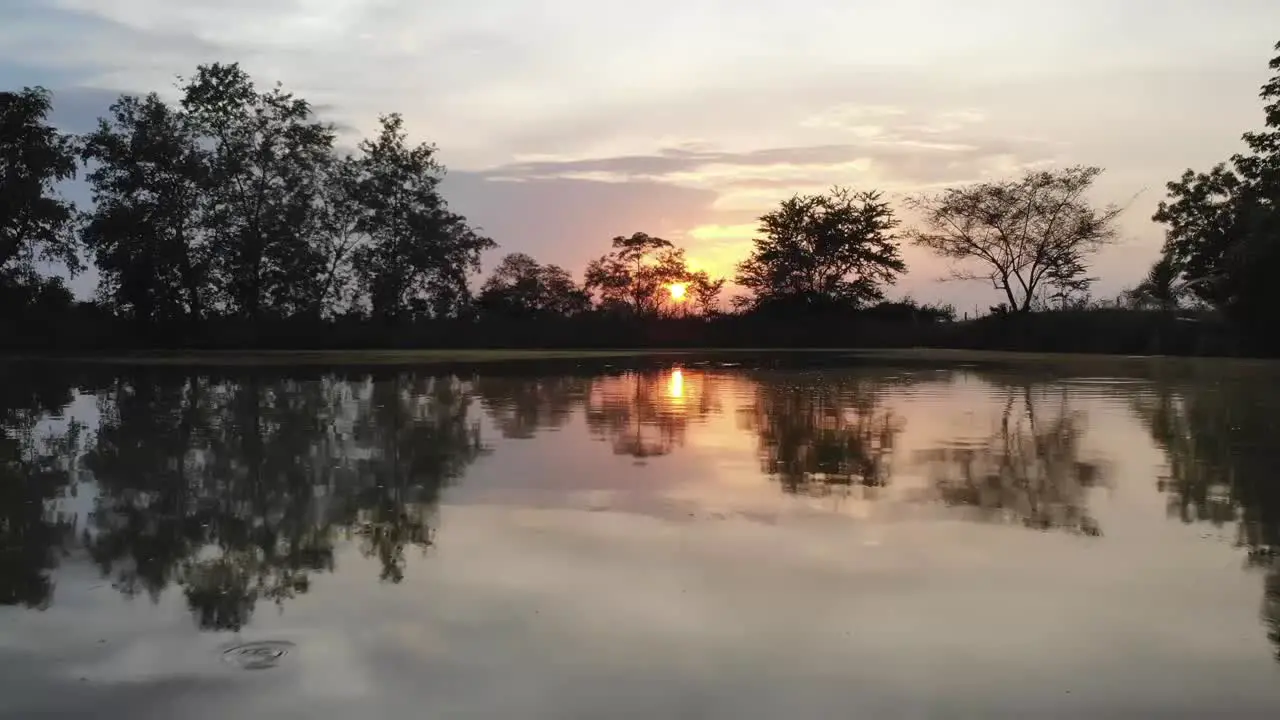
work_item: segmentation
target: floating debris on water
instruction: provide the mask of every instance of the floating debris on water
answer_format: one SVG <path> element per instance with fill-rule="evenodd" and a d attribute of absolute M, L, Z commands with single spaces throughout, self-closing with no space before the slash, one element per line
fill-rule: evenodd
<path fill-rule="evenodd" d="M 252 670 L 265 669 L 273 667 L 295 647 L 293 643 L 286 641 L 273 641 L 269 640 L 246 643 L 234 646 L 223 651 L 222 659 L 227 663 L 243 669 Z"/>

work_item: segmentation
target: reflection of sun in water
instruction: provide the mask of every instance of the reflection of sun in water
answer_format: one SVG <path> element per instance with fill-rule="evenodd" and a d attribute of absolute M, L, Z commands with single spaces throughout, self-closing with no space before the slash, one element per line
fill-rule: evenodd
<path fill-rule="evenodd" d="M 674 283 L 668 287 L 672 300 L 676 302 L 683 302 L 686 298 L 687 284 L 683 283 Z"/>
<path fill-rule="evenodd" d="M 682 370 L 676 367 L 672 372 L 669 382 L 669 394 L 672 399 L 682 399 L 684 394 L 684 382 Z"/>

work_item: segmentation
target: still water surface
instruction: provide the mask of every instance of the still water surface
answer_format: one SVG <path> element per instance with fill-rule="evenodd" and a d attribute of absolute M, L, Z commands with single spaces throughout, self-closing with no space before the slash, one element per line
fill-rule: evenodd
<path fill-rule="evenodd" d="M 638 366 L 348 371 L 181 368 L 96 370 L 0 367 L 0 717 L 208 718 L 257 717 L 621 718 L 1280 717 L 1280 370 L 1209 363 L 1189 369 L 1153 362 L 1108 369 L 993 365 L 715 363 L 692 360 Z"/>

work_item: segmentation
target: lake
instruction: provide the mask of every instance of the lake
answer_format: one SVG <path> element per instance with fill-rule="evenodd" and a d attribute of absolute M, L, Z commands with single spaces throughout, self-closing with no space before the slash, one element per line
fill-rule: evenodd
<path fill-rule="evenodd" d="M 745 354 L 728 359 L 687 355 L 440 367 L 212 367 L 0 364 L 0 717 L 203 718 L 627 718 L 1280 717 L 1280 364 L 1143 360 L 1027 361 Z"/>

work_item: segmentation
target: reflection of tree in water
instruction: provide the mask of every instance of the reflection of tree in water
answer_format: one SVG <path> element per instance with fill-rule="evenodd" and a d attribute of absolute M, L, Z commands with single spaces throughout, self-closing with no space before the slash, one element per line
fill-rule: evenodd
<path fill-rule="evenodd" d="M 903 430 L 902 420 L 881 405 L 879 397 L 880 386 L 867 377 L 819 374 L 811 376 L 773 378 L 763 375 L 757 377 L 756 397 L 750 406 L 741 411 L 743 428 L 757 434 L 763 471 L 778 478 L 786 492 L 819 496 L 830 495 L 835 488 L 877 488 L 888 484 L 895 437 Z"/>
<path fill-rule="evenodd" d="M 67 518 L 56 506 L 57 500 L 75 492 L 73 473 L 83 427 L 73 422 L 58 431 L 42 431 L 39 427 L 43 420 L 56 415 L 72 401 L 70 386 L 51 382 L 36 372 L 24 372 L 20 381 L 7 376 L 19 368 L 11 366 L 0 369 L 0 604 L 44 608 L 52 598 L 53 584 L 49 574 L 57 565 L 59 556 L 75 533 L 74 518 Z"/>
<path fill-rule="evenodd" d="M 411 543 L 426 547 L 430 541 L 428 520 L 442 484 L 457 479 L 480 450 L 474 427 L 467 419 L 468 396 L 457 380 L 393 378 L 373 383 L 329 379 L 291 380 L 250 375 L 228 380 L 193 377 L 138 377 L 120 381 L 100 395 L 101 424 L 96 445 L 85 458 L 100 484 L 102 496 L 85 543 L 101 568 L 126 595 L 146 592 L 154 598 L 171 583 L 180 585 L 202 629 L 237 629 L 249 621 L 257 600 L 283 601 L 308 590 L 312 574 L 333 569 L 334 545 L 339 533 L 359 534 L 366 554 L 380 557 L 383 579 L 398 581 L 403 575 L 403 548 Z"/>
<path fill-rule="evenodd" d="M 1277 568 L 1274 557 L 1271 562 L 1271 566 L 1264 579 L 1264 593 L 1261 614 L 1261 618 L 1267 630 L 1267 637 L 1275 649 L 1276 660 L 1280 662 L 1280 568 Z"/>
<path fill-rule="evenodd" d="M 718 410 L 718 394 L 714 376 L 676 368 L 668 371 L 639 371 L 601 377 L 592 382 L 586 401 L 586 421 L 593 436 L 610 441 L 615 454 L 631 456 L 640 460 L 668 454 L 683 443 L 690 423 L 700 421 Z"/>
<path fill-rule="evenodd" d="M 1136 398 L 1133 407 L 1165 454 L 1168 472 L 1159 482 L 1159 489 L 1168 495 L 1169 515 L 1186 523 L 1205 522 L 1234 529 L 1236 543 L 1246 551 L 1247 565 L 1265 571 L 1262 618 L 1280 661 L 1280 476 L 1280 448 L 1277 444 L 1280 404 L 1275 401 L 1275 374 L 1228 376 L 1220 369 L 1212 379 L 1191 376 L 1179 384 L 1158 378 L 1153 392 Z"/>
<path fill-rule="evenodd" d="M 197 377 L 139 375 L 121 380 L 99 395 L 100 423 L 97 442 L 85 459 L 100 485 L 101 497 L 85 542 L 91 555 L 119 590 L 129 595 L 145 592 L 155 599 L 171 582 L 181 586 L 202 628 L 235 630 L 247 622 L 258 598 L 280 601 L 307 590 L 309 573 L 332 567 L 332 547 L 323 518 L 316 515 L 311 485 L 317 466 L 325 461 L 310 450 L 333 419 L 334 405 L 324 402 L 320 383 L 264 379 L 250 375 L 240 380 L 219 382 Z"/>
<path fill-rule="evenodd" d="M 475 392 L 489 416 L 505 438 L 529 439 L 541 430 L 557 430 L 567 423 L 574 409 L 585 401 L 591 386 L 590 378 L 578 376 L 479 376 L 475 382 Z"/>
<path fill-rule="evenodd" d="M 208 416 L 211 411 L 202 381 L 170 378 L 142 378 L 120 381 L 97 396 L 100 418 L 95 443 L 84 459 L 99 485 L 101 495 L 92 518 L 92 529 L 85 529 L 85 544 L 105 574 L 110 572 L 118 589 L 130 596 L 146 591 L 154 600 L 170 584 L 179 565 L 210 540 L 209 523 L 216 515 L 218 494 L 207 486 L 214 482 L 203 461 L 208 450 Z"/>
<path fill-rule="evenodd" d="M 361 402 L 354 429 L 355 442 L 365 451 L 354 465 L 357 491 L 348 497 L 343 521 L 361 537 L 364 554 L 378 557 L 382 566 L 381 579 L 399 583 L 403 578 L 405 546 L 414 545 L 426 550 L 433 541 L 430 521 L 443 488 L 461 478 L 471 463 L 483 452 L 478 425 L 469 420 L 470 397 L 464 385 L 454 378 L 419 378 L 398 376 L 374 382 L 369 396 Z"/>
<path fill-rule="evenodd" d="M 1102 534 L 1098 523 L 1087 511 L 1088 492 L 1104 479 L 1100 465 L 1080 459 L 1080 444 L 1085 416 L 1070 409 L 1065 389 L 1038 397 L 1026 386 L 1020 394 L 1010 391 L 994 431 L 984 442 L 919 451 L 915 457 L 929 472 L 936 497 L 947 505 L 969 508 L 982 522 L 1014 522 L 1039 530 L 1062 530 L 1089 535 Z M 1052 412 L 1043 406 L 1056 403 Z"/>

